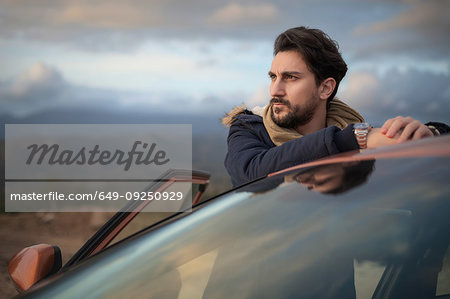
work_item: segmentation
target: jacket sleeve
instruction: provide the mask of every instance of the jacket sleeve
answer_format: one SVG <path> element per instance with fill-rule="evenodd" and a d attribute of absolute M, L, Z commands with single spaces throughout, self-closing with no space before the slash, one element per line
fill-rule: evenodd
<path fill-rule="evenodd" d="M 232 180 L 233 186 L 237 186 L 273 172 L 327 156 L 359 148 L 353 133 L 353 125 L 349 125 L 346 129 L 342 130 L 334 126 L 326 128 L 298 139 L 287 142 L 280 146 L 275 146 L 271 141 L 262 123 L 255 126 L 260 126 L 259 130 L 254 127 L 237 120 L 230 128 L 228 139 L 228 151 L 225 161 L 225 166 Z"/>
<path fill-rule="evenodd" d="M 429 122 L 424 125 L 428 126 L 432 126 L 437 129 L 440 135 L 447 134 L 449 134 L 450 132 L 450 128 L 447 124 L 439 122 Z M 434 132 L 433 133 L 434 135 Z"/>

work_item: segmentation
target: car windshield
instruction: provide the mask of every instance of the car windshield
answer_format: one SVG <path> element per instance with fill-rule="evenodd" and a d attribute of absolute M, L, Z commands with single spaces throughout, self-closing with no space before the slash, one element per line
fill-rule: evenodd
<path fill-rule="evenodd" d="M 194 213 L 151 232 L 144 232 L 90 259 L 87 266 L 72 270 L 63 282 L 52 286 L 53 290 L 65 294 L 101 296 L 107 293 L 119 296 L 135 297 L 143 294 L 147 297 L 209 298 L 226 297 L 278 298 L 283 297 L 330 298 L 411 297 L 450 294 L 449 237 L 450 186 L 447 181 L 450 176 L 449 157 L 368 161 L 362 163 L 332 164 L 267 178 L 246 186 L 207 204 Z"/>

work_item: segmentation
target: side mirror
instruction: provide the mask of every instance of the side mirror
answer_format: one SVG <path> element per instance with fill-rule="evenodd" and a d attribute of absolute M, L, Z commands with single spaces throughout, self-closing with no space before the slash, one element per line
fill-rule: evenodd
<path fill-rule="evenodd" d="M 9 274 L 17 290 L 22 293 L 27 290 L 38 281 L 48 276 L 57 272 L 61 267 L 62 263 L 61 252 L 59 247 L 46 244 L 39 244 L 34 246 L 26 247 L 13 256 L 9 262 L 8 269 Z"/>

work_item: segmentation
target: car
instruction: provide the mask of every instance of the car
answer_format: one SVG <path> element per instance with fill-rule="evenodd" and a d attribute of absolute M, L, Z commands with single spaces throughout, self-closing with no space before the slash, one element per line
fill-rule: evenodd
<path fill-rule="evenodd" d="M 350 152 L 300 165 L 272 173 L 195 205 L 190 213 L 178 213 L 129 235 L 112 245 L 92 239 L 61 269 L 54 261 L 55 252 L 49 244 L 33 251 L 34 257 L 39 252 L 49 251 L 47 262 L 35 262 L 35 265 L 47 265 L 49 276 L 34 283 L 21 294 L 26 298 L 97 298 L 305 298 L 450 298 L 450 163 L 450 135 L 413 141 L 393 146 Z M 23 254 L 12 259 L 16 267 L 25 259 Z M 197 179 L 205 184 L 208 177 L 200 172 Z M 108 223 L 100 230 L 110 230 L 113 221 Z M 21 273 L 28 273 L 25 266 Z"/>

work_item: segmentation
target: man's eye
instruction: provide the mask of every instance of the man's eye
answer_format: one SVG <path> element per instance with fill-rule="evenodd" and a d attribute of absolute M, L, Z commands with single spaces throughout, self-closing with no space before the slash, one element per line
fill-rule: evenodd
<path fill-rule="evenodd" d="M 297 79 L 295 76 L 291 75 L 286 75 L 286 77 L 285 78 L 289 80 L 292 80 Z"/>
<path fill-rule="evenodd" d="M 271 80 L 275 80 L 276 78 L 276 76 L 272 74 L 273 75 L 269 75 L 269 77 Z"/>

